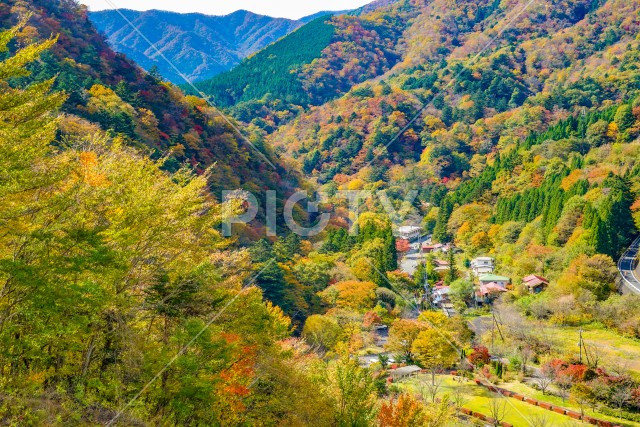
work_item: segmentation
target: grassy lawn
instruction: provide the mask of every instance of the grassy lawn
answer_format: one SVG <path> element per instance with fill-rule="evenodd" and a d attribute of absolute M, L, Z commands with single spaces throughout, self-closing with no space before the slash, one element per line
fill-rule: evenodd
<path fill-rule="evenodd" d="M 560 426 L 564 427 L 583 426 L 588 424 L 570 418 L 511 398 L 502 398 L 482 387 L 478 386 L 472 381 L 465 380 L 461 386 L 452 376 L 438 376 L 443 381 L 442 386 L 438 393 L 438 397 L 447 394 L 452 396 L 455 389 L 460 386 L 465 401 L 463 407 L 491 416 L 490 403 L 493 399 L 502 399 L 506 402 L 505 421 L 515 426 L 531 426 L 530 420 L 538 418 L 545 418 L 548 426 Z M 517 384 L 505 384 L 505 388 L 523 393 L 529 396 L 568 408 L 573 407 L 568 402 L 564 406 L 558 397 L 556 402 L 553 397 L 545 396 L 525 385 Z M 401 388 L 414 393 L 420 393 L 420 384 L 430 382 L 430 375 L 420 375 L 395 383 Z M 640 427 L 640 424 L 628 421 L 624 421 L 621 425 L 627 426 Z M 615 419 L 599 414 L 593 414 L 599 418 L 615 421 Z M 525 388 L 518 388 L 520 386 Z"/>
<path fill-rule="evenodd" d="M 545 395 L 541 392 L 525 384 L 517 382 L 513 382 L 509 383 L 503 383 L 499 384 L 499 387 L 542 401 L 576 411 L 581 413 L 579 405 L 570 400 L 566 400 L 563 402 L 562 398 L 555 396 Z M 609 416 L 593 411 L 589 407 L 585 407 L 584 411 L 586 415 L 608 421 L 619 422 L 618 418 Z M 636 427 L 640 427 L 640 423 L 632 422 L 634 421 L 623 420 L 624 425 Z"/>
<path fill-rule="evenodd" d="M 632 371 L 635 377 L 640 379 L 640 341 L 633 339 L 624 337 L 615 332 L 596 325 L 583 326 L 583 337 L 588 347 L 596 348 L 599 353 L 600 364 L 605 367 L 620 366 Z M 557 327 L 547 326 L 542 328 L 540 332 L 546 337 L 555 349 L 566 353 L 577 354 L 579 350 L 578 341 L 580 327 Z"/>

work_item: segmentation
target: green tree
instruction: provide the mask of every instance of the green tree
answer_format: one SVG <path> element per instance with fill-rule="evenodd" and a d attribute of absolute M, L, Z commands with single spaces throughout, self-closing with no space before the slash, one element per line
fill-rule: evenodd
<path fill-rule="evenodd" d="M 624 132 L 629 128 L 635 123 L 635 118 L 633 114 L 631 106 L 628 104 L 623 104 L 618 107 L 614 119 L 614 121 L 617 125 L 620 132 Z"/>
<path fill-rule="evenodd" d="M 607 134 L 608 128 L 609 123 L 607 121 L 600 119 L 588 127 L 586 134 L 587 141 L 591 146 L 598 147 L 605 144 L 608 140 Z"/>
<path fill-rule="evenodd" d="M 468 280 L 464 279 L 457 279 L 451 283 L 450 288 L 450 297 L 454 306 L 459 313 L 463 313 L 465 309 L 466 310 L 468 302 L 472 301 L 473 297 L 474 290 L 474 286 L 472 282 Z"/>
<path fill-rule="evenodd" d="M 455 261 L 454 249 L 455 248 L 451 247 L 448 252 L 448 255 L 449 269 L 447 273 L 446 279 L 446 283 L 449 285 L 455 281 L 457 277 L 457 269 Z"/>
<path fill-rule="evenodd" d="M 376 388 L 375 381 L 367 370 L 359 367 L 356 359 L 344 357 L 335 363 L 331 372 L 330 379 L 336 398 L 336 425 L 342 427 L 367 427 L 371 425 L 376 413 L 376 397 L 375 392 Z"/>
<path fill-rule="evenodd" d="M 453 211 L 454 205 L 450 197 L 445 197 L 439 210 L 433 234 L 433 240 L 437 242 L 447 242 L 451 241 L 451 237 L 447 230 L 447 225 Z"/>
<path fill-rule="evenodd" d="M 289 233 L 286 237 L 278 239 L 273 246 L 273 252 L 276 258 L 279 262 L 283 262 L 290 261 L 295 255 L 299 255 L 301 250 L 301 244 L 300 237 L 295 233 Z"/>
<path fill-rule="evenodd" d="M 342 331 L 336 320 L 326 316 L 320 315 L 312 315 L 306 319 L 302 333 L 303 337 L 312 345 L 318 346 L 324 350 L 330 350 L 334 349 L 338 341 Z"/>
<path fill-rule="evenodd" d="M 427 281 L 427 274 L 426 265 L 424 262 L 420 262 L 417 266 L 413 276 L 414 283 L 417 288 L 423 289 Z"/>

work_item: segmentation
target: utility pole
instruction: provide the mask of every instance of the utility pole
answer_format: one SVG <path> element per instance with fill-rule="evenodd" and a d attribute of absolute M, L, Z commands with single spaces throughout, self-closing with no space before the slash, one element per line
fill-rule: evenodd
<path fill-rule="evenodd" d="M 492 320 L 492 324 L 491 345 L 491 350 L 492 354 L 494 352 L 495 330 L 497 329 L 500 336 L 502 342 L 504 343 L 504 337 L 500 328 L 500 326 L 495 314 L 493 307 L 491 309 Z"/>
<path fill-rule="evenodd" d="M 579 352 L 580 350 L 579 359 L 579 363 L 582 364 L 582 354 L 583 344 L 582 333 L 582 329 L 580 329 L 579 332 Z"/>
<path fill-rule="evenodd" d="M 491 310 L 492 320 L 492 326 L 491 345 L 491 352 L 493 355 L 494 351 L 495 331 L 496 327 L 496 323 L 495 314 L 492 306 Z"/>

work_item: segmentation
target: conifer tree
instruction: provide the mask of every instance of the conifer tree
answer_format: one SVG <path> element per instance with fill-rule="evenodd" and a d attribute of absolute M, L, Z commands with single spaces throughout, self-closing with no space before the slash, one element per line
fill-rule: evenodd
<path fill-rule="evenodd" d="M 454 207 L 451 198 L 448 196 L 443 199 L 437 218 L 436 223 L 433 234 L 433 240 L 439 242 L 449 242 L 451 238 L 448 232 L 447 227 L 448 222 L 451 215 Z"/>

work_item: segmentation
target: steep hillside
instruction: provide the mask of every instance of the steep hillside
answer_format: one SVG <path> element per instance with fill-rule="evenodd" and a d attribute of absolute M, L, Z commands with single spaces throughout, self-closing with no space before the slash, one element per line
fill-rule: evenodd
<path fill-rule="evenodd" d="M 177 88 L 146 73 L 123 55 L 115 53 L 98 33 L 88 19 L 86 8 L 70 0 L 51 1 L 37 0 L 27 3 L 17 0 L 0 3 L 0 27 L 7 28 L 15 24 L 19 15 L 33 13 L 28 25 L 19 35 L 18 41 L 11 46 L 12 50 L 28 42 L 59 34 L 58 42 L 51 51 L 44 54 L 41 61 L 31 67 L 33 72 L 28 81 L 40 81 L 57 75 L 54 88 L 69 93 L 63 111 L 88 121 L 87 126 L 98 126 L 117 134 L 130 145 L 144 148 L 154 157 L 166 156 L 165 169 L 174 170 L 187 161 L 197 172 L 216 164 L 212 171 L 211 186 L 213 190 L 244 187 L 256 189 L 282 187 L 279 171 L 273 170 L 251 146 L 240 139 L 227 123 L 201 99 L 186 97 Z M 252 138 L 255 145 L 259 145 L 269 155 L 259 139 Z"/>
<path fill-rule="evenodd" d="M 202 99 L 188 95 L 111 50 L 87 18 L 87 9 L 70 0 L 4 0 L 0 10 L 0 42 L 0 426 L 273 426 L 444 427 L 474 423 L 466 414 L 503 425 L 564 425 L 579 418 L 605 425 L 640 426 L 640 295 L 618 295 L 616 258 L 637 235 L 640 224 L 640 0 L 500 0 L 380 0 L 375 10 L 316 20 L 242 63 L 214 93 L 244 124 L 250 145 Z M 218 232 L 225 213 L 246 206 L 238 200 L 216 201 L 211 191 L 241 187 L 263 194 L 269 188 L 286 194 L 296 186 L 296 165 L 305 173 L 304 189 L 322 191 L 316 211 L 305 218 L 300 204 L 292 216 L 329 224 L 317 235 L 300 236 L 292 230 L 238 245 Z M 423 251 L 393 233 L 402 222 L 422 226 L 433 242 L 450 243 Z M 272 140 L 293 172 L 285 172 L 269 148 Z M 490 383 L 510 389 L 498 400 Z M 521 401 L 511 392 L 536 398 L 538 406 Z M 485 257 L 487 277 L 478 269 L 478 256 Z M 353 210 L 353 190 L 360 196 L 360 210 Z"/>
<path fill-rule="evenodd" d="M 335 27 L 331 25 L 329 17 L 321 17 L 308 24 L 248 59 L 228 73 L 221 74 L 210 80 L 197 83 L 198 88 L 211 96 L 217 105 L 227 107 L 238 103 L 262 99 L 266 94 L 270 94 L 277 99 L 298 104 L 309 102 L 308 96 L 303 92 L 301 83 L 297 77 L 292 71 L 320 56 L 321 52 L 332 40 L 336 31 Z"/>
<path fill-rule="evenodd" d="M 570 254 L 555 255 L 565 262 L 581 251 L 616 256 L 637 230 L 630 218 L 632 205 L 637 210 L 639 195 L 637 141 L 640 72 L 637 65 L 640 2 L 582 0 L 577 2 L 555 0 L 547 4 L 482 1 L 403 1 L 358 17 L 348 16 L 311 23 L 335 28 L 330 44 L 311 62 L 263 71 L 257 64 L 272 59 L 275 64 L 285 64 L 272 48 L 288 46 L 283 39 L 233 71 L 216 79 L 238 89 L 224 92 L 222 84 L 211 92 L 241 120 L 261 126 L 276 149 L 331 193 L 336 189 L 387 189 L 396 200 L 413 188 L 421 191 L 416 205 L 427 215 L 426 228 L 435 229 L 438 240 L 455 240 L 475 251 L 500 251 L 492 242 L 491 224 L 519 222 L 521 227 L 542 221 L 543 233 L 535 237 L 536 244 L 553 252 L 568 245 Z M 287 80 L 286 89 L 298 93 L 297 109 L 288 109 L 274 83 Z M 459 230 L 471 204 L 479 204 L 484 216 Z M 576 202 L 581 212 L 572 211 L 564 223 L 563 209 L 573 209 Z M 387 51 L 376 48 L 378 41 L 389 42 Z M 386 53 L 392 52 L 398 56 L 389 61 Z"/>
<path fill-rule="evenodd" d="M 155 66 L 163 77 L 177 84 L 185 84 L 184 80 L 157 52 L 120 14 L 121 13 L 134 25 L 171 61 L 192 81 L 210 78 L 237 65 L 246 57 L 258 51 L 301 26 L 304 22 L 264 16 L 241 10 L 225 16 L 212 16 L 194 13 L 184 14 L 154 10 L 143 12 L 123 9 L 100 11 L 90 13 L 90 18 L 99 31 L 105 34 L 109 43 L 115 51 L 125 54 L 147 70 Z"/>
<path fill-rule="evenodd" d="M 406 25 L 400 45 L 404 47 L 402 58 L 386 78 L 363 83 L 344 96 L 301 114 L 290 124 L 277 129 L 271 141 L 324 184 L 338 176 L 340 181 L 356 178 L 369 182 L 394 180 L 387 172 L 390 167 L 396 168 L 393 176 L 413 176 L 415 184 L 421 186 L 430 181 L 462 179 L 475 172 L 484 155 L 506 147 L 512 142 L 569 114 L 597 108 L 611 101 L 626 99 L 637 89 L 638 73 L 633 64 L 637 55 L 638 2 L 553 1 L 550 7 L 532 4 L 525 12 L 520 3 L 474 2 L 460 1 L 452 8 L 450 2 L 436 0 L 430 3 L 406 2 L 420 13 Z M 424 104 L 425 108 L 416 120 L 411 121 Z M 334 74 L 333 68 L 327 66 L 327 74 Z M 484 47 L 495 37 L 495 41 L 484 51 Z"/>
<path fill-rule="evenodd" d="M 214 102 L 224 107 L 232 107 L 242 121 L 251 121 L 268 132 L 285 122 L 298 112 L 312 105 L 320 105 L 347 92 L 355 85 L 388 72 L 400 60 L 399 43 L 403 29 L 414 13 L 413 6 L 404 7 L 393 2 L 377 2 L 369 6 L 370 13 L 364 13 L 364 9 L 351 14 L 317 19 L 246 60 L 236 68 L 197 85 L 200 90 L 211 97 Z"/>
<path fill-rule="evenodd" d="M 25 85 L 26 66 L 39 60 L 40 55 L 56 44 L 55 36 L 32 44 L 25 39 L 48 29 L 39 23 L 61 24 L 63 43 L 80 34 L 91 37 L 90 26 L 80 33 L 76 24 L 85 22 L 72 3 L 12 3 L 15 14 L 22 14 L 28 6 L 38 14 L 29 28 L 24 17 L 18 26 L 0 32 L 0 268 L 0 371 L 2 375 L 0 425 L 61 426 L 165 426 L 310 425 L 304 420 L 314 420 L 316 426 L 341 425 L 337 407 L 328 396 L 332 383 L 314 379 L 330 377 L 321 359 L 306 351 L 299 358 L 283 340 L 291 339 L 291 322 L 278 307 L 264 300 L 251 269 L 254 263 L 246 251 L 236 251 L 218 231 L 223 206 L 212 199 L 205 174 L 197 175 L 185 167 L 174 173 L 167 172 L 161 159 L 153 160 L 135 148 L 126 146 L 112 128 L 105 131 L 59 111 L 67 95 L 51 89 L 54 79 Z M 8 57 L 9 45 L 22 47 Z M 122 107 L 112 94 L 107 103 Z M 241 158 L 238 168 L 250 167 Z"/>

